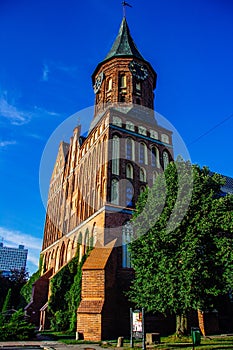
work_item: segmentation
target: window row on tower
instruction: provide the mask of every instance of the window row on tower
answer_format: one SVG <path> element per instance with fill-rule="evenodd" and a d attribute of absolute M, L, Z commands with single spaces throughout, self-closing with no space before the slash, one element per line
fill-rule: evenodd
<path fill-rule="evenodd" d="M 153 145 L 150 150 L 144 142 L 137 142 L 133 139 L 129 137 L 123 139 L 116 135 L 114 135 L 112 141 L 112 173 L 119 176 L 120 158 L 132 161 L 139 165 L 149 165 L 153 167 L 158 168 L 162 167 L 164 170 L 168 166 L 170 159 L 169 154 L 167 150 L 162 150 L 162 154 L 157 147 Z"/>

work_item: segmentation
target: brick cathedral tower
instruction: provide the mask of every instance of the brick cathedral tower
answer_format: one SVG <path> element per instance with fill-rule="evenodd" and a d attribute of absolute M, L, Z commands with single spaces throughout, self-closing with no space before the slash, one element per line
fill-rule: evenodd
<path fill-rule="evenodd" d="M 33 299 L 26 310 L 38 320 L 40 312 L 41 325 L 45 325 L 45 316 L 49 292 L 49 281 L 59 270 L 73 258 L 78 248 L 80 260 L 85 253 L 90 241 L 93 247 L 82 269 L 82 285 L 81 302 L 77 311 L 77 330 L 87 340 L 99 340 L 129 334 L 129 304 L 124 293 L 133 277 L 127 246 L 132 232 L 130 221 L 139 194 L 148 186 L 152 186 L 157 174 L 162 171 L 173 158 L 172 135 L 171 131 L 159 126 L 154 117 L 154 90 L 156 86 L 156 73 L 149 62 L 144 59 L 138 50 L 131 36 L 127 22 L 124 16 L 118 34 L 109 53 L 103 61 L 98 64 L 92 76 L 92 80 L 95 94 L 95 108 L 93 120 L 87 137 L 82 137 L 80 125 L 75 128 L 69 144 L 61 142 L 50 185 L 42 251 L 43 261 L 42 277 L 35 283 Z"/>

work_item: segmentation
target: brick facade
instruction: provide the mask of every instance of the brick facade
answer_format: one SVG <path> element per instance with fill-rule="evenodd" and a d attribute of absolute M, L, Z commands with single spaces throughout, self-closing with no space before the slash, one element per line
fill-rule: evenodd
<path fill-rule="evenodd" d="M 80 124 L 75 127 L 69 144 L 61 142 L 50 183 L 42 252 L 43 260 L 42 278 L 50 270 L 51 277 L 73 258 L 78 248 L 80 261 L 91 241 L 93 248 L 83 267 L 81 303 L 77 311 L 77 330 L 85 339 L 94 341 L 129 334 L 129 303 L 124 293 L 133 277 L 133 270 L 123 262 L 124 253 L 122 247 L 124 226 L 130 219 L 140 192 L 144 190 L 146 185 L 152 186 L 156 176 L 173 158 L 172 132 L 159 125 L 154 117 L 154 91 L 157 76 L 150 63 L 144 60 L 134 45 L 124 18 L 116 42 L 122 34 L 124 47 L 119 49 L 114 46 L 107 58 L 97 66 L 92 77 L 96 92 L 94 117 L 87 137 L 82 137 Z M 48 300 L 49 292 L 46 298 L 42 299 L 45 304 Z"/>

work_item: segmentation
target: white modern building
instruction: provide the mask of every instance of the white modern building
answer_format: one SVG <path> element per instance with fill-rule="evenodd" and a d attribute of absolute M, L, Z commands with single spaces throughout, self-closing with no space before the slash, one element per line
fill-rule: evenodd
<path fill-rule="evenodd" d="M 2 274 L 7 274 L 11 272 L 11 270 L 18 270 L 25 269 L 26 268 L 26 264 L 28 251 L 26 248 L 25 250 L 23 245 L 19 245 L 18 248 L 15 248 L 3 246 L 3 243 L 0 243 L 0 271 L 4 273 Z"/>

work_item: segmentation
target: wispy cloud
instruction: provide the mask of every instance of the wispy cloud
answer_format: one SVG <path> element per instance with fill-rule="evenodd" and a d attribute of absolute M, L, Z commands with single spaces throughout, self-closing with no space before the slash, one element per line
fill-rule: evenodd
<path fill-rule="evenodd" d="M 47 82 L 48 80 L 50 71 L 48 65 L 46 64 L 43 65 L 42 76 L 42 81 Z"/>
<path fill-rule="evenodd" d="M 42 71 L 42 75 L 41 79 L 43 82 L 47 82 L 52 74 L 57 71 L 63 72 L 69 75 L 71 75 L 78 70 L 78 67 L 76 66 L 72 66 L 64 65 L 63 63 L 59 62 L 51 62 L 47 63 L 44 63 L 43 66 Z"/>
<path fill-rule="evenodd" d="M 15 145 L 16 143 L 16 141 L 0 141 L 0 148 L 4 148 L 10 145 Z"/>
<path fill-rule="evenodd" d="M 18 245 L 23 244 L 28 251 L 28 256 L 27 260 L 33 264 L 33 265 L 38 266 L 39 256 L 41 250 L 42 240 L 38 238 L 31 235 L 26 234 L 16 230 L 12 230 L 7 228 L 1 227 L 0 228 L 0 237 L 2 237 L 5 246 L 14 247 L 18 247 Z"/>
<path fill-rule="evenodd" d="M 37 115 L 38 113 L 41 114 L 46 115 L 54 117 L 59 117 L 60 115 L 59 113 L 52 111 L 50 111 L 41 107 L 35 106 L 34 107 L 34 111 Z"/>
<path fill-rule="evenodd" d="M 13 104 L 9 103 L 6 96 L 5 95 L 1 95 L 0 98 L 0 117 L 2 117 L 6 119 L 13 125 L 21 125 L 25 124 L 29 122 L 31 118 L 31 114 L 30 113 L 19 109 Z"/>

